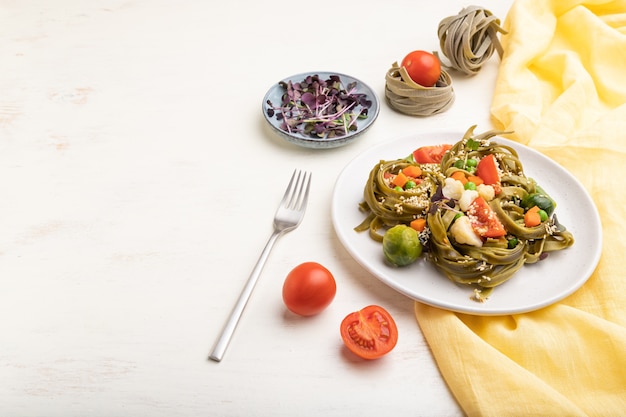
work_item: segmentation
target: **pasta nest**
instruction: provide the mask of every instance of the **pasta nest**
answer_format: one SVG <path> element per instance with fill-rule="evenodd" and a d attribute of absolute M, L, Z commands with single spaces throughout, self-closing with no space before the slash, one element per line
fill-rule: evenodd
<path fill-rule="evenodd" d="M 396 110 L 402 113 L 413 116 L 428 116 L 440 113 L 445 111 L 453 104 L 455 96 L 450 75 L 442 67 L 440 78 L 433 87 L 425 87 L 412 81 L 405 68 L 398 65 L 395 61 L 387 72 L 386 79 L 385 96 L 390 106 Z"/>
<path fill-rule="evenodd" d="M 470 6 L 463 9 L 455 16 L 450 16 L 441 20 L 438 26 L 438 35 L 442 52 L 450 62 L 448 66 L 466 75 L 475 75 L 496 50 L 501 58 L 503 54 L 503 48 L 498 38 L 498 33 L 506 34 L 507 33 L 500 25 L 500 20 L 488 10 L 475 6 Z"/>

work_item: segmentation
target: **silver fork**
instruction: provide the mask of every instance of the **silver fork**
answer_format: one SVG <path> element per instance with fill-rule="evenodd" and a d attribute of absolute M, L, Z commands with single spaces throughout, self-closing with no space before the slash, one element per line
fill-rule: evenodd
<path fill-rule="evenodd" d="M 217 362 L 221 361 L 254 288 L 274 244 L 279 236 L 296 228 L 301 222 L 304 216 L 308 199 L 311 177 L 311 173 L 295 170 L 292 176 L 274 217 L 274 230 L 260 256 L 238 299 L 215 344 L 209 358 Z"/>

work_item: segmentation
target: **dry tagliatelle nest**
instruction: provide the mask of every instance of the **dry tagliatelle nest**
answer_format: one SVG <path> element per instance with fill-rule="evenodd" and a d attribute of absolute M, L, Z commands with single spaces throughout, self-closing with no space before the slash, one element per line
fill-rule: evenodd
<path fill-rule="evenodd" d="M 458 15 L 445 18 L 438 25 L 438 35 L 442 52 L 450 62 L 448 66 L 467 75 L 475 75 L 485 63 L 496 50 L 501 58 L 503 54 L 503 49 L 498 38 L 498 32 L 504 34 L 508 33 L 500 25 L 500 20 L 488 10 L 477 6 L 470 6 L 461 10 Z"/>
<path fill-rule="evenodd" d="M 404 67 L 399 66 L 395 61 L 391 68 L 387 71 L 386 78 L 385 96 L 390 106 L 396 110 L 405 114 L 415 116 L 428 116 L 443 112 L 449 108 L 454 101 L 454 92 L 450 75 L 442 68 L 440 78 L 433 87 L 425 87 L 414 82 L 410 77 Z"/>

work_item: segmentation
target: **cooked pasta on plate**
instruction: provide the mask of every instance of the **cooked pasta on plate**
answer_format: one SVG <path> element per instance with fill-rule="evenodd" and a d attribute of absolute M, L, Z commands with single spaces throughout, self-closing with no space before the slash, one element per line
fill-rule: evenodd
<path fill-rule="evenodd" d="M 429 304 L 460 311 L 488 314 L 534 309 L 554 302 L 577 289 L 589 276 L 597 264 L 601 235 L 597 210 L 583 187 L 564 169 L 538 152 L 498 136 L 503 132 L 492 131 L 476 134 L 473 126 L 464 133 L 432 133 L 404 139 L 373 148 L 356 158 L 343 172 L 337 182 L 333 198 L 333 221 L 340 240 L 356 260 L 384 282 L 411 297 Z M 419 256 L 406 260 L 407 249 L 418 244 L 422 246 Z M 585 219 L 590 228 L 580 228 L 575 214 Z M 416 233 L 399 233 L 399 228 L 413 228 Z M 361 192 L 346 191 L 348 182 Z M 339 204 L 352 204 L 350 209 Z M 510 301 L 518 293 L 518 299 Z"/>

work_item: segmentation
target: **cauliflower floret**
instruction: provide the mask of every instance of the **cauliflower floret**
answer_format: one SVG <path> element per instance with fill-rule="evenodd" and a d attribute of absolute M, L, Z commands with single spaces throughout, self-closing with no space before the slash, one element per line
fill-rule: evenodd
<path fill-rule="evenodd" d="M 450 228 L 450 233 L 457 243 L 462 244 L 466 244 L 478 247 L 482 247 L 483 243 L 482 239 L 475 233 L 472 227 L 469 217 L 465 216 L 462 216 L 455 220 L 455 221 Z"/>
<path fill-rule="evenodd" d="M 464 190 L 463 184 L 459 181 L 455 179 L 451 178 L 446 178 L 442 190 L 443 195 L 447 198 L 452 199 L 458 200 L 461 196 Z"/>
<path fill-rule="evenodd" d="M 471 204 L 479 195 L 478 191 L 474 190 L 464 190 L 462 193 L 461 197 L 458 199 L 458 203 L 462 211 L 466 212 Z"/>
<path fill-rule="evenodd" d="M 486 201 L 491 201 L 494 197 L 495 199 L 495 190 L 492 185 L 481 184 L 477 186 L 478 195 L 479 194 Z"/>

